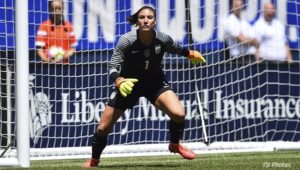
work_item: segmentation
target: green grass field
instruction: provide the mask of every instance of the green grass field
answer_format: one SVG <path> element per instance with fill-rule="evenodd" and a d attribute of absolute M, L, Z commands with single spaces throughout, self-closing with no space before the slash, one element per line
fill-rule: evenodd
<path fill-rule="evenodd" d="M 232 170 L 235 169 L 249 169 L 253 170 L 260 169 L 300 169 L 300 151 L 278 151 L 274 152 L 263 152 L 241 153 L 233 153 L 211 154 L 199 154 L 196 159 L 191 161 L 183 159 L 177 155 L 171 156 L 162 156 L 118 158 L 103 158 L 100 167 L 92 169 L 100 169 L 127 170 L 131 169 L 138 170 L 146 170 L 150 169 L 155 170 L 181 170 L 190 169 L 194 170 L 203 169 L 221 170 L 228 169 Z M 54 161 L 31 161 L 31 169 L 42 170 L 56 170 L 60 169 L 65 170 L 69 170 L 82 169 L 81 166 L 85 160 L 56 160 Z M 10 169 L 16 169 L 15 167 Z"/>

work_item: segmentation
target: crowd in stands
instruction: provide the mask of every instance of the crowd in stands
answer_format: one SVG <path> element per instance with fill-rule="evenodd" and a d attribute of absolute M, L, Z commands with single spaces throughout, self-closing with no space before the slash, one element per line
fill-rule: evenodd
<path fill-rule="evenodd" d="M 253 24 L 251 25 L 248 21 L 244 20 L 241 14 L 246 5 L 245 5 L 244 0 L 232 0 L 230 3 L 231 9 L 228 17 L 223 24 L 225 38 L 225 48 L 227 52 L 225 58 L 245 63 L 257 61 L 257 62 L 264 61 L 279 62 L 285 63 L 283 62 L 292 63 L 292 55 L 288 45 L 287 39 L 284 26 L 276 17 L 276 11 L 274 5 L 270 2 L 263 3 L 262 14 L 258 20 Z M 58 63 L 68 63 L 71 56 L 74 56 L 77 42 L 74 32 L 72 23 L 64 20 L 63 15 L 63 2 L 60 0 L 49 1 L 49 19 L 43 22 L 39 27 L 37 32 L 35 46 L 36 44 L 37 54 L 43 62 Z M 50 48 L 54 46 L 63 50 L 61 51 Z"/>
<path fill-rule="evenodd" d="M 273 4 L 269 2 L 264 3 L 261 17 L 252 25 L 241 17 L 241 14 L 244 8 L 244 0 L 232 0 L 231 7 L 231 13 L 228 18 L 224 23 L 224 29 L 226 48 L 230 49 L 229 50 L 229 56 L 228 58 L 237 60 L 240 62 L 259 61 L 283 62 L 292 63 L 292 57 L 291 52 L 288 45 L 284 26 L 279 20 L 274 17 L 276 12 Z"/>

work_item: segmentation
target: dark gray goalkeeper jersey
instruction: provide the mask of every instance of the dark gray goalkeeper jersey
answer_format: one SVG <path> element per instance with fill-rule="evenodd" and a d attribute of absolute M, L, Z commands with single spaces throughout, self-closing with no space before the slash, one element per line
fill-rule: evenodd
<path fill-rule="evenodd" d="M 189 51 L 173 41 L 173 39 L 168 35 L 164 33 L 158 31 L 154 31 L 154 35 L 155 37 L 150 45 L 146 46 L 141 43 L 137 35 L 138 30 L 134 30 L 125 34 L 121 36 L 117 45 L 113 52 L 111 60 L 109 64 L 109 74 L 110 78 L 114 81 L 120 76 L 126 78 L 136 78 L 140 80 L 150 81 L 163 80 L 164 78 L 164 74 L 162 70 L 162 60 L 165 52 L 182 55 L 183 56 L 188 56 Z"/>

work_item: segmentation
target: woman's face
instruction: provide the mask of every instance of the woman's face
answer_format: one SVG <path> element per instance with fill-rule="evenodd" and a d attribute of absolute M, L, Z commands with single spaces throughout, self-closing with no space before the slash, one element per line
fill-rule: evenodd
<path fill-rule="evenodd" d="M 154 12 L 150 9 L 146 9 L 148 8 L 141 10 L 138 15 L 137 25 L 138 25 L 140 30 L 145 31 L 149 31 L 154 29 L 152 28 L 154 28 L 156 24 L 156 20 L 154 14 Z"/>

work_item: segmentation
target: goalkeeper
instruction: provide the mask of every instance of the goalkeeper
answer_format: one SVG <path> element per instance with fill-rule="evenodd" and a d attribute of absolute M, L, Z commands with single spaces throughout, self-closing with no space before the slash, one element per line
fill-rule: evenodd
<path fill-rule="evenodd" d="M 161 63 L 165 52 L 185 56 L 191 60 L 195 64 L 202 62 L 206 62 L 200 53 L 196 51 L 190 51 L 175 43 L 171 37 L 154 29 L 156 22 L 156 16 L 155 9 L 149 6 L 144 6 L 128 18 L 128 22 L 132 25 L 138 26 L 138 29 L 130 32 L 120 37 L 119 41 L 113 53 L 109 66 L 109 75 L 115 84 L 116 90 L 111 95 L 107 105 L 102 115 L 100 122 L 92 139 L 92 159 L 86 162 L 85 167 L 91 167 L 98 166 L 101 153 L 107 145 L 107 138 L 114 124 L 125 110 L 132 108 L 137 101 L 139 97 L 144 96 L 155 106 L 162 111 L 168 114 L 171 119 L 169 125 L 170 141 L 169 148 L 170 152 L 179 153 L 184 159 L 194 159 L 196 156 L 193 151 L 180 145 L 179 141 L 183 134 L 184 129 L 185 111 L 177 96 L 166 82 L 164 74 L 161 67 Z"/>

